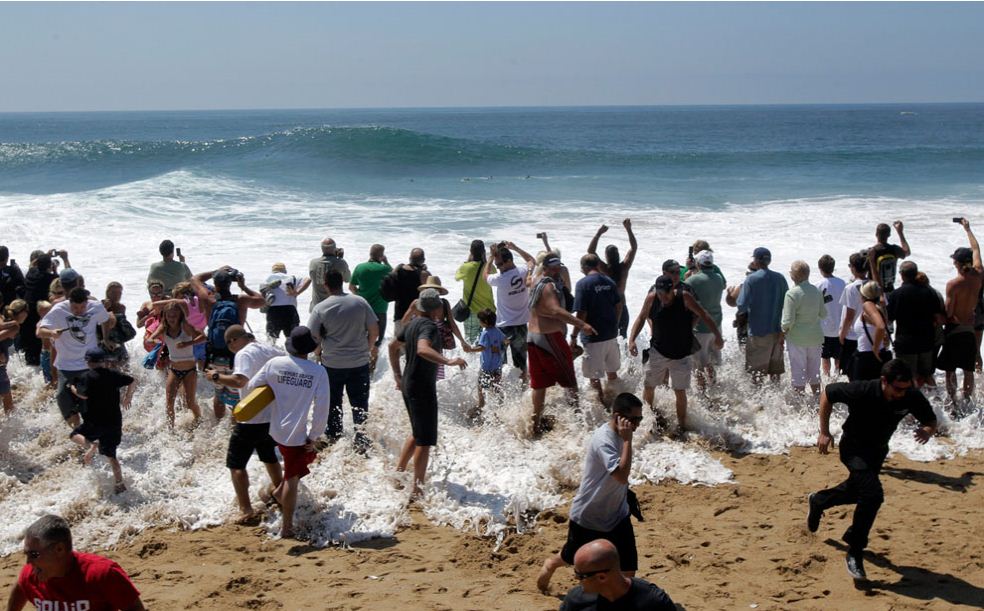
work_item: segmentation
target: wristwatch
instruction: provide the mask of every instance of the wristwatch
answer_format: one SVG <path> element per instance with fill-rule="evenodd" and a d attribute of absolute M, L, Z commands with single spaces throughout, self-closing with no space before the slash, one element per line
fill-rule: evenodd
<path fill-rule="evenodd" d="M 220 375 L 221 374 L 217 372 L 213 372 L 213 374 L 211 376 L 211 380 L 214 382 L 218 382 Z"/>

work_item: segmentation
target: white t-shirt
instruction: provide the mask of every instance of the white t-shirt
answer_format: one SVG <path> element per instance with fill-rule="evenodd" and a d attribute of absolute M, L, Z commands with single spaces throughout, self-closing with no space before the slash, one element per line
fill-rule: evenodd
<path fill-rule="evenodd" d="M 300 446 L 305 444 L 308 438 L 316 439 L 323 434 L 327 425 L 329 410 L 329 381 L 326 370 L 318 363 L 290 355 L 285 355 L 268 360 L 251 380 L 245 390 L 246 394 L 260 385 L 269 385 L 273 390 L 275 399 L 266 410 L 270 415 L 270 436 L 279 444 L 286 446 Z M 311 427 L 307 426 L 309 412 L 313 402 L 313 407 Z"/>
<path fill-rule="evenodd" d="M 860 314 L 862 306 L 862 299 L 860 293 L 860 288 L 864 282 L 863 280 L 856 280 L 846 285 L 839 301 L 840 305 L 844 307 L 840 320 L 842 324 L 847 315 L 847 308 L 854 310 L 855 317 Z M 848 340 L 858 340 L 858 334 L 853 327 L 855 319 L 851 318 L 849 329 L 845 337 Z"/>
<path fill-rule="evenodd" d="M 279 272 L 274 272 L 267 277 L 264 284 L 268 285 L 279 280 L 280 284 L 277 287 L 270 290 L 273 296 L 273 302 L 268 304 L 272 307 L 275 306 L 292 305 L 296 307 L 297 303 L 297 297 L 288 295 L 285 289 L 289 286 L 295 286 L 299 283 L 295 276 Z"/>
<path fill-rule="evenodd" d="M 528 305 L 529 296 L 526 281 L 528 270 L 525 265 L 517 265 L 513 269 L 488 276 L 488 284 L 496 288 L 496 304 L 497 326 L 501 327 L 527 324 L 530 316 Z"/>
<path fill-rule="evenodd" d="M 96 347 L 98 342 L 96 331 L 97 326 L 109 320 L 110 315 L 100 301 L 93 300 L 87 301 L 85 313 L 81 316 L 77 316 L 72 313 L 70 300 L 65 300 L 54 305 L 40 323 L 40 327 L 54 330 L 66 329 L 54 342 L 57 354 L 53 364 L 57 369 L 67 371 L 79 371 L 88 369 L 85 359 L 86 352 Z"/>
<path fill-rule="evenodd" d="M 285 356 L 284 352 L 274 346 L 252 341 L 235 354 L 233 370 L 233 375 L 243 375 L 249 380 L 258 372 L 267 361 L 278 356 Z M 264 409 L 256 416 L 245 423 L 251 424 L 262 424 L 270 422 L 270 409 Z M 240 392 L 241 397 L 246 396 L 245 387 Z"/>
<path fill-rule="evenodd" d="M 839 278 L 831 276 L 822 278 L 816 285 L 824 296 L 824 301 L 827 311 L 827 316 L 821 320 L 821 325 L 823 333 L 825 337 L 838 337 L 839 335 L 842 312 L 841 297 L 845 287 L 845 281 Z M 832 298 L 828 301 L 828 295 Z"/>
<path fill-rule="evenodd" d="M 628 486 L 617 481 L 611 474 L 619 466 L 623 441 L 611 427 L 608 421 L 596 428 L 589 441 L 580 484 L 573 500 L 569 514 L 572 521 L 585 528 L 603 532 L 610 532 L 630 513 L 626 499 Z"/>

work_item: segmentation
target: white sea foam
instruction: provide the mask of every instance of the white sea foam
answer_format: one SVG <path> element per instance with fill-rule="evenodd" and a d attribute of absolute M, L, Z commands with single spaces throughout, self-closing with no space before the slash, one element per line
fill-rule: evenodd
<path fill-rule="evenodd" d="M 112 279 L 122 281 L 131 318 L 143 299 L 146 273 L 160 239 L 171 238 L 180 246 L 194 272 L 231 263 L 256 287 L 274 261 L 286 261 L 289 271 L 303 276 L 324 235 L 334 236 L 352 265 L 364 259 L 372 242 L 385 243 L 391 262 L 401 261 L 415 245 L 426 248 L 429 267 L 457 294 L 454 273 L 472 239 L 510 239 L 534 254 L 540 248 L 534 233 L 546 230 L 577 278 L 577 261 L 600 222 L 612 227 L 600 242 L 628 248 L 620 220 L 630 216 L 641 244 L 626 294 L 633 317 L 664 258 L 683 259 L 693 238 L 708 239 L 718 256 L 717 262 L 732 283 L 741 279 L 751 249 L 762 244 L 772 249 L 775 269 L 784 272 L 795 258 L 814 263 L 824 252 L 836 257 L 841 275 L 849 253 L 872 242 L 875 223 L 903 219 L 916 261 L 938 287 L 953 274 L 947 254 L 966 239 L 949 217 L 972 214 L 966 202 L 841 198 L 792 200 L 718 209 L 676 207 L 665 209 L 577 201 L 529 203 L 514 201 L 380 198 L 355 195 L 315 196 L 181 171 L 146 180 L 89 192 L 38 196 L 0 195 L 6 230 L 2 239 L 22 265 L 31 249 L 68 248 L 73 264 L 97 291 Z M 141 385 L 125 421 L 120 457 L 130 491 L 113 496 L 109 467 L 98 457 L 93 468 L 81 468 L 51 397 L 43 391 L 41 381 L 15 357 L 9 369 L 15 384 L 25 392 L 14 415 L 0 422 L 0 513 L 21 517 L 0 524 L 0 554 L 16 550 L 20 530 L 35 516 L 50 511 L 68 516 L 81 546 L 104 546 L 154 524 L 198 528 L 227 521 L 234 515 L 232 489 L 223 463 L 228 434 L 226 422 L 167 434 L 159 374 L 136 368 Z M 429 487 L 421 506 L 428 521 L 488 536 L 530 528 L 536 512 L 567 503 L 579 477 L 584 442 L 605 416 L 586 387 L 582 389 L 583 414 L 573 414 L 553 391 L 548 396 L 548 411 L 557 415 L 557 430 L 538 442 L 529 441 L 530 396 L 519 394 L 515 371 L 508 372 L 506 405 L 488 411 L 484 425 L 472 425 L 462 414 L 474 404 L 477 356 L 467 355 L 472 367 L 440 383 L 441 421 L 439 444 L 432 456 Z M 700 436 L 685 443 L 657 440 L 639 430 L 632 482 L 674 480 L 691 484 L 717 485 L 732 482 L 732 473 L 707 451 L 708 446 L 758 453 L 777 453 L 816 442 L 816 406 L 791 397 L 785 388 L 756 388 L 746 381 L 730 327 L 726 323 L 726 363 L 710 401 L 691 401 L 690 417 Z M 376 447 L 368 460 L 355 455 L 346 439 L 324 454 L 303 483 L 298 520 L 314 544 L 347 543 L 391 534 L 407 523 L 406 494 L 392 468 L 409 428 L 404 407 L 382 359 L 373 384 L 368 429 Z M 950 457 L 984 445 L 980 408 L 969 408 L 952 421 L 939 396 L 932 399 L 950 435 L 919 447 L 904 426 L 892 441 L 892 449 L 918 461 Z M 621 373 L 627 390 L 642 392 L 639 362 L 625 359 Z M 672 393 L 657 389 L 659 407 L 672 413 Z M 263 467 L 255 460 L 249 470 L 254 483 L 267 480 Z M 253 312 L 249 321 L 260 336 L 263 315 Z M 208 413 L 209 387 L 202 383 L 199 400 Z M 280 523 L 273 517 L 265 526 L 274 534 Z M 833 426 L 838 429 L 844 414 L 837 409 Z"/>

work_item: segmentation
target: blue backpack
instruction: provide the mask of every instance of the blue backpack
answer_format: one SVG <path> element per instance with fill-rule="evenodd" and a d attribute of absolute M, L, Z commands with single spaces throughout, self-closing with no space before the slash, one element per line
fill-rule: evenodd
<path fill-rule="evenodd" d="M 213 305 L 208 324 L 208 330 L 207 341 L 212 347 L 224 350 L 228 349 L 224 338 L 224 334 L 227 328 L 232 325 L 240 324 L 238 306 L 235 300 L 220 300 Z"/>

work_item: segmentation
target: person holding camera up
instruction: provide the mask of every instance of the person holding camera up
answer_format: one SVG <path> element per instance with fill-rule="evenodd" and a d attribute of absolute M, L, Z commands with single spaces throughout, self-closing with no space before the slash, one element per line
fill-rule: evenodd
<path fill-rule="evenodd" d="M 192 286 L 208 321 L 206 340 L 206 364 L 216 370 L 209 377 L 214 384 L 221 372 L 227 373 L 231 371 L 234 355 L 227 345 L 224 336 L 226 329 L 233 325 L 241 325 L 246 321 L 248 308 L 259 309 L 266 303 L 262 295 L 246 286 L 243 273 L 226 265 L 216 270 L 200 273 L 192 277 Z M 213 401 L 213 410 L 216 418 L 221 420 L 226 410 L 226 404 L 235 405 L 239 399 L 239 392 L 217 385 Z M 245 294 L 236 295 L 231 293 L 231 286 L 234 280 Z M 210 279 L 214 282 L 215 293 L 210 293 L 204 283 Z"/>
<path fill-rule="evenodd" d="M 970 227 L 969 221 L 963 218 L 953 220 L 959 222 L 966 232 L 970 247 L 958 247 L 951 256 L 957 275 L 946 284 L 946 316 L 945 337 L 938 363 L 939 368 L 946 372 L 946 387 L 951 400 L 956 401 L 956 369 L 962 369 L 964 373 L 963 387 L 965 400 L 970 400 L 973 394 L 977 349 L 974 322 L 975 311 L 984 275 L 980 246 Z"/>
<path fill-rule="evenodd" d="M 316 305 L 327 298 L 330 294 L 324 283 L 324 279 L 329 271 L 336 270 L 340 272 L 345 282 L 351 280 L 351 273 L 347 263 L 344 259 L 344 249 L 338 247 L 333 238 L 327 236 L 321 243 L 322 256 L 311 260 L 309 264 L 309 278 L 305 279 L 296 290 L 297 294 L 303 293 L 310 285 L 312 289 L 312 299 L 308 310 L 312 313 Z"/>
<path fill-rule="evenodd" d="M 155 280 L 159 281 L 163 284 L 165 292 L 170 294 L 174 286 L 180 282 L 189 280 L 193 274 L 185 263 L 185 259 L 177 248 L 178 261 L 175 260 L 175 245 L 170 239 L 164 239 L 158 247 L 163 260 L 152 263 L 147 278 L 148 284 Z"/>

